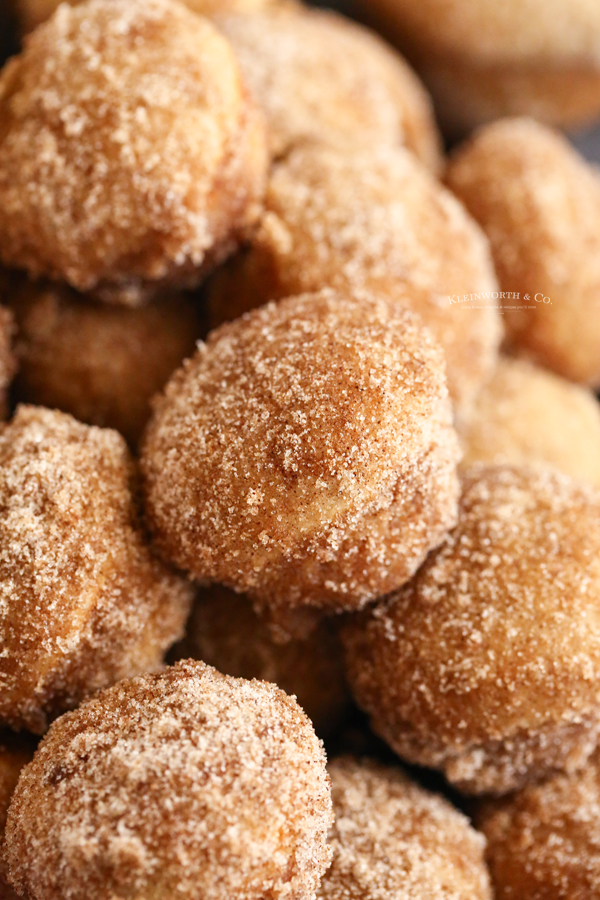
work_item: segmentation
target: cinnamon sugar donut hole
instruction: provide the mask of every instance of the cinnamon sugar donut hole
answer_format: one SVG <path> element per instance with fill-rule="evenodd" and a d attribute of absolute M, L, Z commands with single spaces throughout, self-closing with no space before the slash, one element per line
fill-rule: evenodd
<path fill-rule="evenodd" d="M 18 401 L 56 408 L 69 413 L 82 422 L 117 429 L 132 446 L 136 446 L 150 414 L 150 401 L 184 359 L 193 353 L 202 329 L 198 305 L 184 295 L 175 293 L 164 295 L 141 308 L 135 309 L 93 303 L 64 287 L 26 283 L 14 288 L 8 301 L 18 323 L 18 338 L 14 345 L 20 368 L 15 384 L 15 396 Z"/>
<path fill-rule="evenodd" d="M 173 0 L 90 0 L 75 9 L 65 4 L 29 38 L 22 53 L 7 64 L 0 78 L 0 257 L 5 265 L 64 282 L 81 291 L 94 291 L 104 299 L 131 305 L 138 305 L 148 293 L 164 285 L 192 286 L 199 283 L 208 269 L 230 253 L 258 215 L 266 168 L 263 122 L 249 99 L 233 51 L 213 25 Z"/>
<path fill-rule="evenodd" d="M 447 132 L 456 134 L 506 115 L 528 115 L 551 124 L 569 128 L 580 128 L 595 121 L 600 116 L 600 12 L 594 0 L 510 0 L 426 0 L 422 4 L 408 0 L 360 0 L 365 14 L 406 52 L 433 95 L 438 113 Z"/>
<path fill-rule="evenodd" d="M 504 120 L 482 130 L 453 156 L 448 169 L 447 182 L 485 230 L 490 240 L 502 291 L 520 294 L 520 301 L 506 300 L 505 319 L 509 340 L 517 350 L 566 378 L 595 387 L 600 386 L 600 178 L 594 168 L 584 161 L 564 138 L 531 120 Z M 517 304 L 535 308 L 510 309 Z"/>
<path fill-rule="evenodd" d="M 584 768 L 574 775 L 559 775 L 540 785 L 530 786 L 504 799 L 485 802 L 477 812 L 477 821 L 487 838 L 487 857 L 497 900 L 581 900 L 597 896 L 600 889 L 600 828 L 598 814 L 600 802 L 600 756 L 597 750 Z"/>
<path fill-rule="evenodd" d="M 186 631 L 186 637 L 177 648 L 178 657 L 200 659 L 227 675 L 275 683 L 288 694 L 294 696 L 313 723 L 317 734 L 324 736 L 332 734 L 342 722 L 350 706 L 350 699 L 345 680 L 341 646 L 335 629 L 330 621 L 321 621 L 306 639 L 280 643 L 275 640 L 267 622 L 256 614 L 249 599 L 218 585 L 199 592 Z"/>
<path fill-rule="evenodd" d="M 11 798 L 18 781 L 19 775 L 23 767 L 31 761 L 34 747 L 33 743 L 9 733 L 0 731 L 0 896 L 1 900 L 18 900 L 17 896 L 11 889 L 6 881 L 6 873 L 2 855 L 6 819 Z"/>
<path fill-rule="evenodd" d="M 12 421 L 0 427 L 0 684 L 0 724 L 43 733 L 52 717 L 72 707 L 98 689 L 122 678 L 158 667 L 167 648 L 181 636 L 191 601 L 192 588 L 151 556 L 135 509 L 136 473 L 123 439 L 114 431 L 84 426 L 65 414 L 40 408 L 21 406 Z"/>
<path fill-rule="evenodd" d="M 471 415 L 457 426 L 464 454 L 462 464 L 466 468 L 476 462 L 536 465 L 551 465 L 573 478 L 600 487 L 600 403 L 591 391 L 567 381 L 525 360 L 502 357 L 491 379 L 479 395 Z"/>
<path fill-rule="evenodd" d="M 248 85 L 267 119 L 270 153 L 277 160 L 295 146 L 312 140 L 325 143 L 345 152 L 361 147 L 368 151 L 380 146 L 406 146 L 428 167 L 438 173 L 441 166 L 441 144 L 429 97 L 413 72 L 403 58 L 373 33 L 335 13 L 301 8 L 293 15 L 285 7 L 257 14 L 220 16 L 215 21 L 232 43 Z"/>
<path fill-rule="evenodd" d="M 453 431 L 442 354 L 413 315 L 390 301 L 367 294 L 324 291 L 270 304 L 216 330 L 174 377 L 158 400 L 142 446 L 147 518 L 162 555 L 201 581 L 218 582 L 250 595 L 257 607 L 277 613 L 312 607 L 331 613 L 358 608 L 406 581 L 456 520 L 458 439 Z"/>
<path fill-rule="evenodd" d="M 55 722 L 20 781 L 9 811 L 6 840 L 10 879 L 18 891 L 26 891 L 32 900 L 105 900 L 108 895 L 128 900 L 233 900 L 313 900 L 321 877 L 331 859 L 326 833 L 332 821 L 330 787 L 324 751 L 309 721 L 295 701 L 273 685 L 229 678 L 202 664 L 189 661 L 157 674 L 119 683 Z"/>
<path fill-rule="evenodd" d="M 600 590 L 600 494 L 554 471 L 501 466 L 472 468 L 465 476 L 458 525 L 443 545 L 433 553 L 412 582 L 372 610 L 349 622 L 344 632 L 348 681 L 358 703 L 370 715 L 373 728 L 406 760 L 442 770 L 450 782 L 466 793 L 504 793 L 559 771 L 573 772 L 583 765 L 597 743 L 600 730 L 600 622 L 597 613 Z"/>
<path fill-rule="evenodd" d="M 444 799 L 425 790 L 412 781 L 399 769 L 346 757 L 334 761 L 329 767 L 336 820 L 330 836 L 333 858 L 332 866 L 324 875 L 318 894 L 319 900 L 382 900 L 386 898 L 407 898 L 420 900 L 491 900 L 489 877 L 484 860 L 484 838 L 471 827 L 467 818 Z"/>
<path fill-rule="evenodd" d="M 236 13 L 257 12 L 262 10 L 285 5 L 292 6 L 294 0 L 183 0 L 184 4 L 195 12 L 205 16 L 212 16 L 229 12 Z M 27 33 L 50 17 L 60 4 L 61 0 L 13 0 L 22 33 Z M 66 0 L 73 6 L 78 5 L 83 0 Z"/>
<path fill-rule="evenodd" d="M 11 382 L 16 371 L 16 361 L 13 349 L 13 341 L 15 328 L 13 316 L 9 310 L 0 305 L 0 419 L 6 418 L 8 411 L 8 393 Z"/>
<path fill-rule="evenodd" d="M 265 201 L 266 211 L 249 249 L 237 256 L 213 278 L 209 301 L 213 323 L 229 319 L 268 300 L 329 286 L 343 290 L 370 289 L 383 293 L 418 313 L 445 351 L 451 396 L 458 407 L 467 407 L 491 373 L 496 360 L 502 332 L 497 300 L 490 299 L 498 288 L 486 238 L 459 203 L 403 148 L 377 148 L 367 153 L 341 154 L 327 147 L 309 146 L 300 148 L 272 170 Z M 482 293 L 481 302 L 453 303 L 451 297 Z"/>

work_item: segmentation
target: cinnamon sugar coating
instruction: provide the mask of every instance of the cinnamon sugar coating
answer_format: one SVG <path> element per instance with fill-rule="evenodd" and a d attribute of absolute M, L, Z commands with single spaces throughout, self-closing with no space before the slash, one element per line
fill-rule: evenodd
<path fill-rule="evenodd" d="M 25 739 L 0 730 L 0 896 L 1 900 L 17 900 L 17 896 L 9 886 L 6 880 L 6 873 L 2 853 L 6 820 L 10 801 L 18 780 L 22 768 L 32 760 L 34 745 Z"/>
<path fill-rule="evenodd" d="M 16 371 L 16 360 L 13 352 L 14 320 L 10 311 L 0 305 L 0 419 L 6 418 L 8 411 L 8 392 L 11 382 Z M 7 299 L 3 295 L 2 300 Z"/>
<path fill-rule="evenodd" d="M 210 302 L 214 322 L 229 319 L 268 300 L 329 286 L 343 290 L 370 289 L 383 293 L 418 313 L 445 351 L 451 396 L 458 406 L 468 406 L 493 369 L 503 329 L 493 299 L 465 306 L 449 302 L 452 296 L 483 292 L 489 295 L 498 289 L 486 238 L 457 201 L 403 148 L 377 148 L 367 153 L 342 154 L 325 147 L 309 146 L 298 149 L 272 171 L 265 201 L 266 211 L 249 249 L 232 260 L 213 280 Z"/>
<path fill-rule="evenodd" d="M 294 696 L 313 723 L 317 734 L 325 737 L 336 731 L 348 709 L 350 700 L 344 674 L 341 648 L 336 631 L 330 621 L 320 622 L 306 639 L 280 643 L 275 641 L 268 625 L 253 609 L 250 600 L 221 586 L 216 585 L 199 593 L 182 643 L 177 649 L 178 656 L 200 659 L 224 673 L 233 676 L 275 683 L 288 694 Z"/>
<path fill-rule="evenodd" d="M 476 462 L 551 465 L 573 478 L 600 487 L 600 406 L 592 391 L 567 381 L 525 360 L 502 357 L 491 379 L 479 395 L 471 416 L 458 427 L 464 453 L 462 464 L 468 466 Z"/>
<path fill-rule="evenodd" d="M 597 614 L 600 591 L 600 494 L 550 469 L 538 470 L 506 466 L 476 467 L 465 474 L 458 525 L 443 545 L 432 554 L 412 582 L 367 613 L 349 622 L 343 634 L 349 683 L 359 705 L 369 713 L 374 729 L 405 759 L 442 770 L 452 783 L 467 793 L 504 793 L 559 771 L 572 772 L 584 764 L 596 744 L 600 730 L 600 621 Z"/>
<path fill-rule="evenodd" d="M 594 168 L 584 161 L 564 138 L 532 120 L 503 120 L 482 130 L 457 152 L 448 168 L 447 181 L 488 234 L 503 292 L 519 292 L 522 298 L 527 294 L 534 309 L 505 310 L 508 339 L 520 352 L 569 379 L 596 387 L 600 386 L 600 178 Z"/>
<path fill-rule="evenodd" d="M 135 447 L 150 415 L 150 400 L 163 386 L 182 360 L 193 353 L 202 329 L 198 307 L 182 294 L 167 294 L 141 308 L 133 309 L 93 303 L 64 287 L 26 283 L 15 287 L 7 299 L 18 323 L 18 337 L 15 348 L 20 370 L 15 385 L 16 400 L 64 410 L 85 423 L 115 428 Z"/>
<path fill-rule="evenodd" d="M 600 757 L 597 750 L 586 766 L 575 775 L 560 775 L 540 785 L 530 786 L 502 800 L 484 802 L 477 813 L 478 824 L 488 838 L 487 857 L 497 900 L 583 900 L 597 896 L 600 888 Z"/>
<path fill-rule="evenodd" d="M 266 117 L 271 155 L 279 159 L 297 145 L 311 140 L 326 143 L 346 152 L 362 147 L 370 152 L 374 146 L 406 146 L 429 168 L 438 171 L 441 165 L 441 143 L 428 95 L 404 59 L 373 33 L 335 13 L 301 8 L 293 15 L 285 7 L 257 14 L 220 16 L 215 20 L 232 43 L 248 85 Z"/>
<path fill-rule="evenodd" d="M 0 724 L 43 733 L 52 717 L 75 705 L 99 688 L 160 665 L 164 651 L 181 636 L 191 601 L 192 588 L 151 555 L 139 523 L 135 504 L 136 472 L 124 442 L 116 432 L 85 426 L 63 413 L 22 405 L 11 422 L 0 426 Z"/>
<path fill-rule="evenodd" d="M 5 265 L 26 269 L 33 277 L 48 276 L 82 291 L 95 291 L 106 300 L 134 305 L 162 284 L 191 286 L 200 282 L 208 268 L 228 255 L 258 215 L 266 167 L 263 123 L 248 97 L 232 48 L 209 21 L 196 15 L 175 0 L 92 0 L 75 8 L 63 4 L 53 17 L 31 35 L 22 53 L 7 64 L 0 78 L 0 257 Z"/>
<path fill-rule="evenodd" d="M 202 664 L 188 661 L 162 672 L 119 683 L 55 722 L 14 794 L 7 825 L 7 857 L 12 883 L 35 900 L 106 900 L 107 895 L 129 900 L 289 900 L 313 900 L 321 876 L 331 860 L 326 835 L 332 820 L 330 788 L 323 748 L 298 704 L 273 685 L 229 678 Z"/>
<path fill-rule="evenodd" d="M 366 14 L 408 55 L 433 95 L 439 115 L 446 130 L 456 133 L 507 115 L 529 115 L 546 122 L 569 128 L 580 128 L 595 121 L 600 113 L 600 14 L 596 0 L 505 0 L 425 0 L 421 4 L 408 0 L 359 0 Z"/>
<path fill-rule="evenodd" d="M 483 857 L 484 840 L 471 826 L 467 818 L 441 797 L 430 793 L 411 781 L 401 770 L 369 761 L 360 761 L 348 757 L 335 760 L 329 767 L 336 820 L 330 836 L 333 858 L 332 865 L 323 878 L 318 896 L 322 900 L 468 900 L 491 900 L 489 878 Z"/>
<path fill-rule="evenodd" d="M 184 4 L 195 12 L 205 16 L 212 16 L 229 12 L 236 13 L 256 12 L 261 10 L 286 4 L 292 5 L 293 0 L 183 0 Z M 13 0 L 22 32 L 29 32 L 50 17 L 59 5 L 62 0 Z M 78 5 L 82 0 L 66 0 L 73 6 Z"/>
<path fill-rule="evenodd" d="M 174 377 L 155 406 L 142 449 L 147 516 L 161 554 L 202 581 L 215 581 L 249 594 L 260 608 L 287 611 L 308 606 L 332 612 L 358 608 L 407 580 L 456 519 L 458 442 L 452 427 L 442 355 L 412 313 L 374 295 L 326 290 L 270 304 L 216 330 Z"/>

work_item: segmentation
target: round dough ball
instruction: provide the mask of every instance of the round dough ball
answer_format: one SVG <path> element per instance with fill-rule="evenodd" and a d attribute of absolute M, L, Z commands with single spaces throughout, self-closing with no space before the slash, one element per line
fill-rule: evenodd
<path fill-rule="evenodd" d="M 506 799 L 485 802 L 477 812 L 478 824 L 488 838 L 487 857 L 497 900 L 576 900 L 595 897 L 600 890 L 600 826 L 598 814 L 600 803 L 600 756 L 597 750 L 584 769 L 573 775 L 560 775 L 540 785 L 530 786 Z"/>
<path fill-rule="evenodd" d="M 298 607 L 318 607 L 330 613 L 358 608 L 406 581 L 454 523 L 457 497 L 457 439 L 452 426 L 442 355 L 412 314 L 388 301 L 368 295 L 325 291 L 270 304 L 216 330 L 172 379 L 155 406 L 142 449 L 147 518 L 162 554 L 201 581 L 215 581 L 251 595 L 258 607 L 285 612 Z"/>
<path fill-rule="evenodd" d="M 267 121 L 271 155 L 279 159 L 297 145 L 310 141 L 324 142 L 345 152 L 361 147 L 368 151 L 380 146 L 406 146 L 430 168 L 438 172 L 441 165 L 441 143 L 428 95 L 404 59 L 374 34 L 334 13 L 307 9 L 293 15 L 284 10 L 219 17 L 216 22 L 232 43 L 248 85 L 264 113 Z"/>
<path fill-rule="evenodd" d="M 208 268 L 228 255 L 257 217 L 267 168 L 263 124 L 249 99 L 231 47 L 213 25 L 174 0 L 93 0 L 74 8 L 64 3 L 50 20 L 33 33 L 23 52 L 6 66 L 0 78 L 0 255 L 5 265 L 66 282 L 80 291 L 95 291 L 104 299 L 134 305 L 162 285 L 192 286 L 200 282 Z"/>
<path fill-rule="evenodd" d="M 288 694 L 294 696 L 313 723 L 317 734 L 324 736 L 333 733 L 344 719 L 350 700 L 345 680 L 340 642 L 335 629 L 329 621 L 322 621 L 306 639 L 280 643 L 275 640 L 268 625 L 253 609 L 250 600 L 221 586 L 216 585 L 199 593 L 187 628 L 185 639 L 177 649 L 178 657 L 199 659 L 231 676 L 273 682 Z"/>
<path fill-rule="evenodd" d="M 6 873 L 2 855 L 6 819 L 11 798 L 18 781 L 19 775 L 23 767 L 29 763 L 33 756 L 33 744 L 25 739 L 0 731 L 0 897 L 4 900 L 18 900 L 17 896 L 8 885 L 6 878 Z"/>
<path fill-rule="evenodd" d="M 594 394 L 526 361 L 502 357 L 491 380 L 483 389 L 469 418 L 459 424 L 459 433 L 464 453 L 462 464 L 467 467 L 477 462 L 551 465 L 573 478 L 600 487 L 600 406 Z"/>
<path fill-rule="evenodd" d="M 265 214 L 249 250 L 238 256 L 215 277 L 209 294 L 213 322 L 227 320 L 269 300 L 329 286 L 343 290 L 372 289 L 391 297 L 418 313 L 445 351 L 451 397 L 460 408 L 468 406 L 494 368 L 502 333 L 501 319 L 490 296 L 498 290 L 487 239 L 458 202 L 405 150 L 387 148 L 349 155 L 324 147 L 310 146 L 299 148 L 273 170 L 267 189 Z M 484 293 L 482 301 L 467 305 L 450 302 L 453 295 Z"/>
<path fill-rule="evenodd" d="M 0 427 L 0 671 L 0 724 L 43 733 L 52 717 L 75 705 L 99 688 L 160 665 L 165 650 L 181 636 L 192 598 L 192 588 L 150 555 L 135 506 L 136 472 L 123 440 L 116 432 L 84 426 L 65 414 L 40 408 L 21 406 L 12 421 Z"/>
<path fill-rule="evenodd" d="M 16 370 L 16 360 L 13 352 L 14 320 L 10 311 L 0 305 L 0 419 L 6 418 L 8 411 L 8 394 L 10 385 Z"/>
<path fill-rule="evenodd" d="M 530 115 L 547 122 L 567 127 L 581 127 L 594 121 L 600 114 L 600 10 L 595 0 L 507 0 L 499 4 L 490 0 L 427 0 L 418 4 L 408 0 L 361 0 L 365 10 L 407 54 L 432 92 L 442 123 L 451 132 L 467 131 L 478 125 L 506 115 Z"/>
<path fill-rule="evenodd" d="M 273 685 L 229 678 L 202 664 L 189 661 L 160 673 L 122 682 L 55 722 L 19 783 L 11 804 L 6 833 L 7 858 L 12 884 L 35 900 L 106 900 L 107 895 L 129 900 L 264 900 L 311 900 L 331 857 L 326 835 L 332 820 L 330 788 L 324 752 L 309 721 L 295 701 Z"/>
<path fill-rule="evenodd" d="M 273 7 L 293 4 L 293 0 L 181 0 L 185 5 L 195 12 L 205 16 L 212 16 L 225 13 L 237 13 L 256 12 Z M 60 4 L 61 0 L 13 0 L 22 33 L 27 33 L 50 17 Z M 78 5 L 83 0 L 65 0 L 73 6 Z"/>
<path fill-rule="evenodd" d="M 550 469 L 538 470 L 506 466 L 476 467 L 465 475 L 458 525 L 438 551 L 434 552 L 411 583 L 369 612 L 349 623 L 344 633 L 348 680 L 358 703 L 370 715 L 373 728 L 406 760 L 442 770 L 451 783 L 467 793 L 504 793 L 558 771 L 574 771 L 583 764 L 595 747 L 600 731 L 600 620 L 597 613 L 600 594 L 600 494 Z"/>
<path fill-rule="evenodd" d="M 49 285 L 40 286 L 29 283 L 16 288 L 8 300 L 18 323 L 18 339 L 14 348 L 20 365 L 15 385 L 16 400 L 64 410 L 82 422 L 117 429 L 132 446 L 136 445 L 150 414 L 150 401 L 184 359 L 193 353 L 203 328 L 197 304 L 181 294 L 166 295 L 138 310 L 92 303 L 66 288 Z"/>
<path fill-rule="evenodd" d="M 322 900 L 382 900 L 386 898 L 408 898 L 418 900 L 491 900 L 489 878 L 483 857 L 484 840 L 471 826 L 467 818 L 442 797 L 429 793 L 408 778 L 401 770 L 365 760 L 360 762 L 351 758 L 340 758 L 330 765 L 335 822 L 330 838 L 333 855 L 332 865 L 323 878 L 318 896 Z"/>
<path fill-rule="evenodd" d="M 516 349 L 568 379 L 596 387 L 600 386 L 600 178 L 595 169 L 586 163 L 563 137 L 530 120 L 505 120 L 485 128 L 456 153 L 448 168 L 447 181 L 488 235 L 503 292 L 520 294 L 519 300 L 505 299 L 505 320 L 509 339 Z"/>

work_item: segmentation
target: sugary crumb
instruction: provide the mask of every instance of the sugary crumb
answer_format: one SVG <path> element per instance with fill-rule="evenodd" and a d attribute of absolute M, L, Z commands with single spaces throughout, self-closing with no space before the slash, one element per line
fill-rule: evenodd
<path fill-rule="evenodd" d="M 180 637 L 191 603 L 192 587 L 151 555 L 138 518 L 136 472 L 123 439 L 114 431 L 83 426 L 68 415 L 41 408 L 21 406 L 12 421 L 0 427 L 0 724 L 43 733 L 52 717 L 75 705 L 98 689 L 121 679 L 159 666 L 166 648 Z"/>
<path fill-rule="evenodd" d="M 334 13 L 304 8 L 293 15 L 285 7 L 259 13 L 218 16 L 216 22 L 232 43 L 247 83 L 265 115 L 271 155 L 279 159 L 294 147 L 307 141 L 319 141 L 336 147 L 344 152 L 381 145 L 406 146 L 428 167 L 437 171 L 440 167 L 440 142 L 430 101 L 417 78 L 401 56 L 371 32 Z"/>
<path fill-rule="evenodd" d="M 210 289 L 210 305 L 214 322 L 230 319 L 269 300 L 329 287 L 352 293 L 366 289 L 376 291 L 419 314 L 445 352 L 451 397 L 459 407 L 467 407 L 490 375 L 497 358 L 503 327 L 493 297 L 498 290 L 487 239 L 462 206 L 405 148 L 378 146 L 368 151 L 345 153 L 318 144 L 299 147 L 272 170 L 265 199 L 266 210 L 248 251 L 236 257 L 216 277 Z M 450 301 L 467 295 L 480 297 L 465 304 Z"/>
<path fill-rule="evenodd" d="M 472 468 L 465 475 L 458 525 L 443 545 L 432 554 L 410 585 L 347 625 L 344 634 L 348 678 L 358 703 L 370 714 L 374 728 L 404 759 L 442 769 L 450 780 L 466 792 L 500 794 L 558 771 L 575 771 L 595 748 L 600 728 L 600 620 L 596 614 L 600 589 L 600 495 L 551 470 L 498 466 Z"/>
<path fill-rule="evenodd" d="M 142 450 L 147 516 L 162 554 L 198 579 L 221 582 L 252 597 L 261 606 L 285 610 L 308 605 L 335 611 L 358 607 L 403 583 L 454 523 L 458 487 L 456 475 L 457 443 L 451 420 L 442 354 L 413 315 L 395 304 L 369 294 L 325 291 L 268 305 L 216 330 L 172 379 L 156 404 Z"/>
<path fill-rule="evenodd" d="M 298 704 L 273 685 L 230 678 L 201 663 L 187 661 L 158 674 L 124 681 L 54 723 L 21 781 L 12 802 L 7 825 L 7 856 L 12 884 L 41 900 L 106 900 L 106 896 L 162 900 L 314 900 L 319 881 L 331 858 L 326 836 L 332 821 L 330 787 L 323 748 Z"/>
<path fill-rule="evenodd" d="M 162 283 L 198 284 L 206 269 L 226 256 L 257 217 L 267 169 L 263 122 L 248 97 L 231 47 L 214 26 L 173 0 L 92 0 L 75 8 L 65 4 L 26 40 L 25 49 L 6 66 L 0 78 L 0 113 L 3 123 L 0 139 L 0 257 L 7 266 L 26 269 L 33 277 L 47 276 L 84 291 L 96 290 L 104 299 L 135 305 Z"/>
<path fill-rule="evenodd" d="M 491 900 L 489 880 L 483 856 L 485 841 L 471 826 L 467 818 L 441 797 L 427 792 L 396 768 L 386 767 L 374 762 L 342 758 L 330 764 L 335 821 L 330 837 L 333 854 L 332 866 L 324 876 L 318 895 L 321 900 L 473 900 Z"/>

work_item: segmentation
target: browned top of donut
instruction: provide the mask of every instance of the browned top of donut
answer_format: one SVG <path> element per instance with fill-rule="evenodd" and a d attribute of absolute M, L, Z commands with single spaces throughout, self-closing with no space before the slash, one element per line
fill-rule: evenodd
<path fill-rule="evenodd" d="M 329 770 L 332 780 L 332 794 L 336 819 L 330 838 L 333 855 L 332 865 L 323 878 L 318 895 L 323 900 L 387 900 L 398 897 L 404 900 L 489 900 L 491 894 L 483 857 L 484 841 L 470 825 L 468 819 L 441 797 L 430 793 L 409 779 L 400 769 L 383 766 L 374 762 L 342 758 L 331 763 Z"/>
<path fill-rule="evenodd" d="M 325 841 L 331 820 L 331 800 L 324 753 L 309 721 L 295 701 L 272 684 L 228 678 L 201 663 L 187 662 L 153 675 L 122 682 L 55 722 L 16 792 L 7 827 L 7 854 L 14 882 L 41 900 L 105 898 L 111 891 L 123 897 L 257 900 L 264 897 L 311 896 L 331 856 Z"/>
<path fill-rule="evenodd" d="M 119 288 L 133 302 L 139 280 L 155 282 L 167 276 L 186 275 L 202 264 L 215 243 L 229 238 L 230 217 L 239 226 L 245 218 L 244 205 L 253 183 L 258 192 L 266 165 L 262 137 L 248 122 L 255 119 L 232 48 L 212 24 L 174 0 L 95 0 L 73 8 L 64 3 L 54 16 L 31 35 L 22 53 L 5 66 L 0 81 L 0 104 L 3 126 L 0 136 L 0 254 L 5 263 L 68 282 L 83 291 L 105 284 Z"/>
<path fill-rule="evenodd" d="M 293 15 L 284 7 L 269 12 L 219 16 L 217 22 L 232 43 L 248 85 L 266 115 L 272 156 L 279 157 L 296 145 L 311 140 L 327 143 L 342 150 L 404 144 L 430 168 L 437 170 L 440 165 L 440 142 L 430 101 L 419 81 L 403 58 L 374 34 L 343 17 L 329 12 L 307 9 Z"/>
<path fill-rule="evenodd" d="M 343 526 L 362 513 L 401 478 L 417 471 L 441 421 L 450 421 L 443 356 L 413 315 L 390 302 L 367 294 L 325 291 L 272 303 L 218 329 L 172 379 L 155 408 L 141 457 L 150 499 L 150 514 L 163 542 L 165 528 L 203 562 L 205 573 L 235 562 L 249 545 L 256 559 L 287 551 L 332 524 Z"/>
<path fill-rule="evenodd" d="M 458 524 L 443 546 L 432 554 L 411 584 L 347 628 L 346 639 L 352 681 L 361 701 L 399 729 L 404 721 L 428 746 L 440 740 L 452 751 L 569 721 L 596 708 L 600 697 L 600 621 L 597 610 L 600 593 L 600 495 L 549 469 L 475 466 L 465 474 Z"/>

